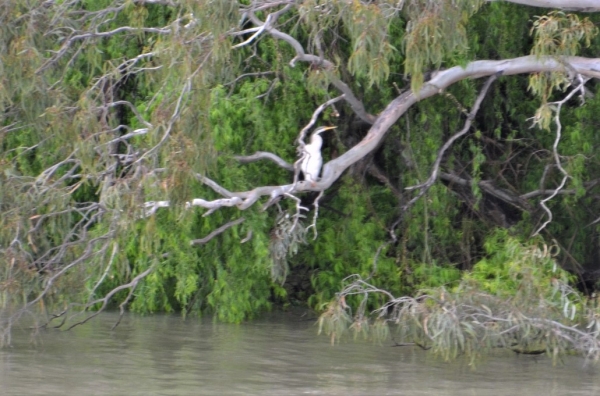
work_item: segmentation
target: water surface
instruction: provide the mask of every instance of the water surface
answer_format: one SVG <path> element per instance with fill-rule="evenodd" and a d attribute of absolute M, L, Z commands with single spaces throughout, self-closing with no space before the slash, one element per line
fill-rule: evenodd
<path fill-rule="evenodd" d="M 464 359 L 448 363 L 435 358 L 429 353 L 413 347 L 392 347 L 391 343 L 375 344 L 363 341 L 342 343 L 332 347 L 327 337 L 318 335 L 314 320 L 308 320 L 296 314 L 273 314 L 264 319 L 240 325 L 231 325 L 190 318 L 184 321 L 178 316 L 157 315 L 144 317 L 128 314 L 116 330 L 110 330 L 117 316 L 109 313 L 71 331 L 46 331 L 37 338 L 34 346 L 28 333 L 15 333 L 12 347 L 0 351 L 0 395 L 308 395 L 510 395 L 531 396 L 600 395 L 600 367 L 575 357 L 564 358 L 563 363 L 554 367 L 548 358 L 516 355 L 507 353 L 494 355 L 480 362 L 474 371 Z"/>

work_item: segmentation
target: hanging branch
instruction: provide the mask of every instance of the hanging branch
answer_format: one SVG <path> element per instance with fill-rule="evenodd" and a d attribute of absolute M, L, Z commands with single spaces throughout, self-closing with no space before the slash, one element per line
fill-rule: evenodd
<path fill-rule="evenodd" d="M 531 235 L 536 237 L 553 219 L 553 215 L 551 211 L 547 206 L 546 203 L 555 197 L 562 190 L 570 176 L 563 167 L 560 160 L 560 156 L 558 152 L 558 145 L 561 139 L 562 125 L 560 121 L 560 112 L 563 104 L 564 104 L 573 97 L 576 93 L 580 92 L 581 101 L 584 101 L 584 97 L 585 89 L 584 85 L 587 80 L 582 78 L 581 74 L 577 74 L 577 78 L 579 81 L 579 85 L 572 90 L 563 100 L 556 102 L 547 104 L 548 107 L 556 113 L 554 119 L 557 127 L 556 132 L 556 137 L 553 146 L 553 154 L 556 166 L 563 175 L 563 177 L 560 183 L 551 195 L 540 201 L 540 205 L 547 214 L 549 218 Z M 537 117 L 534 121 L 534 126 L 540 121 Z"/>
<path fill-rule="evenodd" d="M 435 182 L 439 175 L 439 169 L 445 153 L 452 145 L 455 141 L 467 133 L 470 129 L 473 121 L 488 90 L 491 85 L 502 73 L 501 71 L 488 78 L 476 100 L 468 116 L 463 129 L 451 137 L 442 147 L 439 151 L 436 159 L 434 163 L 432 171 L 427 181 L 419 185 L 415 186 L 407 187 L 406 190 L 420 189 L 419 193 L 406 204 L 401 210 L 406 211 L 424 195 Z"/>
<path fill-rule="evenodd" d="M 120 285 L 112 290 L 103 297 L 88 303 L 85 305 L 85 309 L 89 309 L 95 305 L 102 303 L 101 307 L 95 312 L 84 319 L 69 326 L 66 330 L 70 330 L 75 327 L 84 324 L 105 310 L 109 302 L 115 294 L 124 289 L 129 289 L 130 291 L 127 297 L 120 305 L 120 317 L 116 324 L 112 327 L 114 328 L 120 321 L 124 313 L 124 307 L 126 306 L 130 299 L 139 282 L 151 273 L 155 268 L 155 266 L 151 266 L 131 280 L 129 283 Z M 62 312 L 66 314 L 66 311 Z"/>
<path fill-rule="evenodd" d="M 215 237 L 228 229 L 245 221 L 245 217 L 241 217 L 241 218 L 231 221 L 218 228 L 210 233 L 210 234 L 203 238 L 193 240 L 189 243 L 192 245 L 198 245 L 207 243 Z"/>
<path fill-rule="evenodd" d="M 318 235 L 316 223 L 318 219 L 319 209 L 319 201 L 322 197 L 324 193 L 324 191 L 320 191 L 313 203 L 314 209 L 313 221 L 312 222 L 307 228 L 307 230 L 311 228 L 313 229 L 313 240 L 317 240 L 316 239 Z"/>
<path fill-rule="evenodd" d="M 296 202 L 296 213 L 292 216 L 294 219 L 291 229 L 292 232 L 296 227 L 297 226 L 300 219 L 305 217 L 306 216 L 302 215 L 302 211 L 309 211 L 309 209 L 301 205 L 301 199 L 289 193 L 284 195 L 292 199 Z"/>
<path fill-rule="evenodd" d="M 269 23 L 263 22 L 254 14 L 254 10 L 250 10 L 245 14 L 256 26 L 264 26 L 263 31 L 267 32 L 274 38 L 287 42 L 296 51 L 296 56 L 290 62 L 290 66 L 294 67 L 297 61 L 305 62 L 320 66 L 326 70 L 334 70 L 335 66 L 332 62 L 320 56 L 306 53 L 301 43 L 291 36 L 279 30 L 272 26 L 274 21 L 273 17 Z M 363 104 L 354 94 L 350 87 L 340 79 L 332 75 L 330 78 L 332 85 L 336 87 L 344 96 L 345 100 L 358 117 L 369 124 L 373 124 L 377 118 L 366 111 Z M 283 13 L 283 10 L 287 11 L 289 9 L 287 6 L 278 13 L 277 17 Z"/>

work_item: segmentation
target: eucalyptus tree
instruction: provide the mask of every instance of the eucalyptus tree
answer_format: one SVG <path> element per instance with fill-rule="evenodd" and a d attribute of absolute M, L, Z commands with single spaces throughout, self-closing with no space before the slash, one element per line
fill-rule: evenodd
<path fill-rule="evenodd" d="M 597 208 L 593 129 L 597 119 L 594 79 L 600 77 L 600 59 L 592 57 L 598 46 L 596 1 L 559 1 L 407 0 L 395 1 L 188 1 L 182 0 L 16 1 L 0 4 L 0 156 L 0 255 L 3 265 L 0 285 L 6 330 L 27 312 L 42 312 L 49 322 L 79 324 L 93 316 L 71 317 L 116 304 L 145 312 L 179 310 L 185 313 L 213 312 L 220 319 L 238 321 L 269 308 L 273 301 L 287 301 L 291 293 L 316 307 L 332 299 L 344 276 L 355 274 L 377 284 L 372 290 L 414 291 L 433 278 L 442 283 L 460 278 L 457 268 L 470 269 L 485 256 L 482 247 L 494 228 L 508 228 L 524 239 L 537 235 L 563 247 L 562 265 L 570 270 L 585 268 L 583 261 L 596 253 L 588 244 Z M 300 166 L 307 156 L 305 139 L 318 124 L 339 127 L 327 137 L 321 153 L 326 159 L 319 180 L 302 180 Z M 311 284 L 291 289 L 288 277 L 296 271 Z M 356 283 L 335 298 L 336 306 L 346 312 L 346 300 Z M 387 303 L 391 294 L 379 294 L 359 309 Z"/>

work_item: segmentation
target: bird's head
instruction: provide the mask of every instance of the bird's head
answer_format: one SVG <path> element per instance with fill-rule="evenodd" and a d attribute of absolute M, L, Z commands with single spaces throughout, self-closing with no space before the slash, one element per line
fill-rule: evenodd
<path fill-rule="evenodd" d="M 324 127 L 320 127 L 312 134 L 315 135 L 319 135 L 319 134 L 328 130 L 331 130 L 336 128 L 336 126 L 328 126 Z"/>
<path fill-rule="evenodd" d="M 335 126 L 328 126 L 326 127 L 320 127 L 317 129 L 315 131 L 311 136 L 311 144 L 319 149 L 320 149 L 323 140 L 320 136 L 321 133 L 326 131 L 329 130 L 336 128 Z"/>

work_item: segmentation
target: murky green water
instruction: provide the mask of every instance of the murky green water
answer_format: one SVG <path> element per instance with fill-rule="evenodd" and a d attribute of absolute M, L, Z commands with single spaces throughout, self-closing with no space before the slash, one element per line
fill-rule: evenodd
<path fill-rule="evenodd" d="M 416 348 L 374 344 L 367 342 L 348 342 L 331 347 L 326 336 L 317 336 L 314 321 L 305 321 L 299 315 L 275 314 L 265 319 L 237 326 L 190 319 L 183 321 L 177 316 L 161 316 L 141 317 L 128 315 L 116 330 L 110 331 L 117 315 L 107 314 L 89 324 L 69 332 L 49 331 L 37 338 L 38 346 L 33 346 L 25 333 L 15 334 L 12 348 L 0 350 L 0 395 L 371 395 L 510 395 L 529 396 L 600 395 L 600 365 L 587 364 L 580 358 L 569 358 L 555 368 L 548 359 L 505 354 L 488 358 L 473 371 L 464 360 L 445 363 Z"/>

